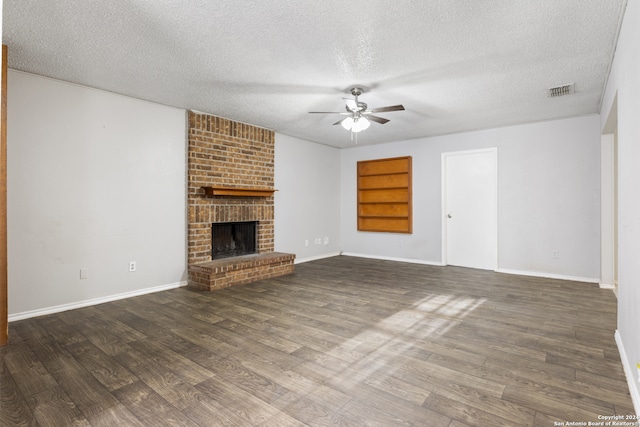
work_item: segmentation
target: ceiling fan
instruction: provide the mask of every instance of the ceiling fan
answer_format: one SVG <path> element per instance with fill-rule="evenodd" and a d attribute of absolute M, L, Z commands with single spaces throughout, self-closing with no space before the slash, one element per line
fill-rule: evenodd
<path fill-rule="evenodd" d="M 386 124 L 389 120 L 372 114 L 375 113 L 387 112 L 404 110 L 403 105 L 398 105 L 374 108 L 369 110 L 367 104 L 358 100 L 358 98 L 363 92 L 362 88 L 356 87 L 352 87 L 351 92 L 355 99 L 351 99 L 345 98 L 346 107 L 345 105 L 346 112 L 309 112 L 313 114 L 336 114 L 348 116 L 334 123 L 334 125 L 340 124 L 346 129 L 351 131 L 351 135 L 353 140 L 353 133 L 357 133 L 368 128 L 371 121 L 381 124 Z"/>

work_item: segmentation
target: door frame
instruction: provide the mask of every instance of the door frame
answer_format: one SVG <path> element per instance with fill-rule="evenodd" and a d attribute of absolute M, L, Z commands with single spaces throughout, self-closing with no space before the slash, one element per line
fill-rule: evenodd
<path fill-rule="evenodd" d="M 495 250 L 493 266 L 494 271 L 498 271 L 499 261 L 498 255 L 499 249 L 498 206 L 498 200 L 499 196 L 498 187 L 498 147 L 490 147 L 490 148 L 445 152 L 441 153 L 441 265 L 448 265 L 447 254 L 447 223 L 446 219 L 447 213 L 447 193 L 446 195 L 447 182 L 446 178 L 447 174 L 446 162 L 449 157 L 488 153 L 493 154 L 496 166 L 495 171 L 494 189 L 496 194 L 495 218 L 493 219 L 496 231 L 495 240 Z"/>
<path fill-rule="evenodd" d="M 7 76 L 8 70 L 7 61 L 8 49 L 6 45 L 2 45 L 2 49 L 0 95 L 1 100 L 0 109 L 0 119 L 1 123 L 0 134 L 0 346 L 5 346 L 8 342 L 8 261 L 7 238 L 7 146 L 6 138 L 7 134 Z"/>
<path fill-rule="evenodd" d="M 615 244 L 615 217 L 616 213 L 615 202 L 614 173 L 615 173 L 614 158 L 614 134 L 601 134 L 601 258 L 600 287 L 614 289 L 615 287 Z"/>
<path fill-rule="evenodd" d="M 617 272 L 618 256 L 617 249 L 618 241 L 617 220 L 618 212 L 617 189 L 617 128 L 618 124 L 617 105 L 617 94 L 616 94 L 606 120 L 601 136 L 601 174 L 600 178 L 601 186 L 600 217 L 601 221 L 600 262 L 600 288 L 613 289 L 617 297 Z"/>

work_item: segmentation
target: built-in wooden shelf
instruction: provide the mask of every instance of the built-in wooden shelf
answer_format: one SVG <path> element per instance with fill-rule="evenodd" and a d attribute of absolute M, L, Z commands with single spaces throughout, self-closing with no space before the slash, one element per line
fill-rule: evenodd
<path fill-rule="evenodd" d="M 208 187 L 202 186 L 203 190 L 205 191 L 205 195 L 211 197 L 216 196 L 239 197 L 268 197 L 272 195 L 277 190 L 273 189 L 257 188 L 241 188 L 219 187 Z"/>
<path fill-rule="evenodd" d="M 406 233 L 412 233 L 412 191 L 411 187 L 412 177 L 412 167 L 411 156 L 404 157 L 372 160 L 366 161 L 359 161 L 357 166 L 358 192 L 358 231 L 368 231 Z"/>

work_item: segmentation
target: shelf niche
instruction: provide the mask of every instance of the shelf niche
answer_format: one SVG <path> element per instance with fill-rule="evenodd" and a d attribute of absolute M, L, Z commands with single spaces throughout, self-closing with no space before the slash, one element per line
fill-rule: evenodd
<path fill-rule="evenodd" d="M 412 156 L 401 157 L 362 161 L 357 162 L 357 182 L 358 188 L 357 201 L 358 205 L 357 214 L 358 231 L 391 232 L 412 234 Z"/>

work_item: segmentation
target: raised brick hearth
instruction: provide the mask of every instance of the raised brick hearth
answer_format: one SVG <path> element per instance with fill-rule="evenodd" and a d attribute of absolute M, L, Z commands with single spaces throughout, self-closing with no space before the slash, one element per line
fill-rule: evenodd
<path fill-rule="evenodd" d="M 273 131 L 204 114 L 190 111 L 189 116 L 188 178 L 188 244 L 189 286 L 196 289 L 213 290 L 294 272 L 294 254 L 274 253 L 274 195 L 258 197 L 207 195 L 202 187 L 211 187 L 233 189 L 257 189 L 274 190 L 274 135 Z M 214 222 L 257 221 L 257 254 L 215 260 L 211 258 L 212 241 L 211 226 Z"/>
<path fill-rule="evenodd" d="M 247 255 L 194 264 L 189 269 L 189 286 L 195 289 L 210 291 L 224 288 L 235 285 L 244 284 L 264 279 L 293 273 L 295 255 L 276 252 L 267 252 L 269 253 Z"/>

